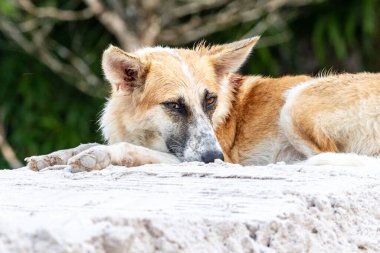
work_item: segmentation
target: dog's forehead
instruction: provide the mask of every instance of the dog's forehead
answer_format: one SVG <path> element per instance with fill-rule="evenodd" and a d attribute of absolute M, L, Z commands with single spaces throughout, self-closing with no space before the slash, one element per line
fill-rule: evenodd
<path fill-rule="evenodd" d="M 152 48 L 145 48 L 138 53 L 143 54 L 150 59 L 151 77 L 160 80 L 160 82 L 175 83 L 181 86 L 186 86 L 189 88 L 193 88 L 197 86 L 202 86 L 212 90 L 217 90 L 217 87 L 214 69 L 207 57 L 201 55 L 196 51 L 188 49 L 174 49 L 166 47 L 156 47 Z"/>

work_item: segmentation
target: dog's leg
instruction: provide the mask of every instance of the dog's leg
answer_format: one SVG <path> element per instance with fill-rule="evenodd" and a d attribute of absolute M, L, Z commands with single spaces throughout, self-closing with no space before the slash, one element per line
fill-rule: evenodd
<path fill-rule="evenodd" d="M 101 145 L 90 148 L 69 159 L 68 164 L 72 172 L 99 170 L 103 169 L 110 165 L 118 165 L 131 167 L 138 166 L 145 164 L 162 163 L 179 163 L 180 161 L 177 157 L 171 154 L 157 151 L 128 143 L 124 142 L 110 145 Z"/>
<path fill-rule="evenodd" d="M 95 143 L 92 143 L 88 144 L 82 144 L 77 147 L 69 149 L 64 150 L 60 150 L 46 155 L 34 156 L 28 157 L 24 159 L 27 163 L 27 167 L 35 171 L 39 171 L 44 168 L 53 166 L 58 165 L 67 165 L 68 160 L 72 157 L 78 154 L 83 151 L 96 146 L 99 146 L 100 144 Z"/>
<path fill-rule="evenodd" d="M 295 90 L 290 92 L 280 114 L 280 131 L 294 148 L 299 152 L 308 158 L 323 152 L 338 152 L 337 144 L 333 138 L 327 134 L 325 124 L 319 122 L 325 122 L 319 118 L 315 121 L 315 114 L 297 100 L 295 98 L 302 90 L 293 89 Z M 307 81 L 306 83 L 302 85 L 308 85 Z"/>

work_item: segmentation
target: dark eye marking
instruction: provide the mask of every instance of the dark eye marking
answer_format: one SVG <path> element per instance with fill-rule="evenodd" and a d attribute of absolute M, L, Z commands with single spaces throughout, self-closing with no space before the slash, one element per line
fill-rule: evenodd
<path fill-rule="evenodd" d="M 204 107 L 206 111 L 212 110 L 215 106 L 217 101 L 217 96 L 215 94 L 211 93 L 206 89 L 205 92 L 204 103 Z"/>
<path fill-rule="evenodd" d="M 183 98 L 180 98 L 176 100 L 166 101 L 161 103 L 164 107 L 170 111 L 175 112 L 182 114 L 186 114 L 186 107 Z"/>

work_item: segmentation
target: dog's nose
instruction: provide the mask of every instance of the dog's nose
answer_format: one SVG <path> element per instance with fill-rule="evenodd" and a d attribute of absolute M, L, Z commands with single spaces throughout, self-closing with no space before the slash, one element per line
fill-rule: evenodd
<path fill-rule="evenodd" d="M 214 160 L 219 159 L 223 161 L 224 161 L 224 156 L 222 152 L 218 151 L 208 151 L 201 156 L 202 162 L 206 163 L 210 163 L 216 161 Z"/>

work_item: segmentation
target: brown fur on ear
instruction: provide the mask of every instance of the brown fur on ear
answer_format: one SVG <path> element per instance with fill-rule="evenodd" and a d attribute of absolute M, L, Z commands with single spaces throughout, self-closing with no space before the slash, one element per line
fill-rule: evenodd
<path fill-rule="evenodd" d="M 112 85 L 114 90 L 123 90 L 131 92 L 137 87 L 142 86 L 149 68 L 149 64 L 145 62 L 137 56 L 128 53 L 117 47 L 111 46 L 104 51 L 102 59 L 102 67 L 106 78 Z"/>
<path fill-rule="evenodd" d="M 229 73 L 237 71 L 247 58 L 255 45 L 256 45 L 260 38 L 259 35 L 251 38 L 242 40 L 227 44 L 213 46 L 211 47 L 206 47 L 202 44 L 197 47 L 196 50 L 203 55 L 206 54 L 211 58 L 211 61 L 214 66 L 217 76 L 220 77 L 224 76 Z"/>

